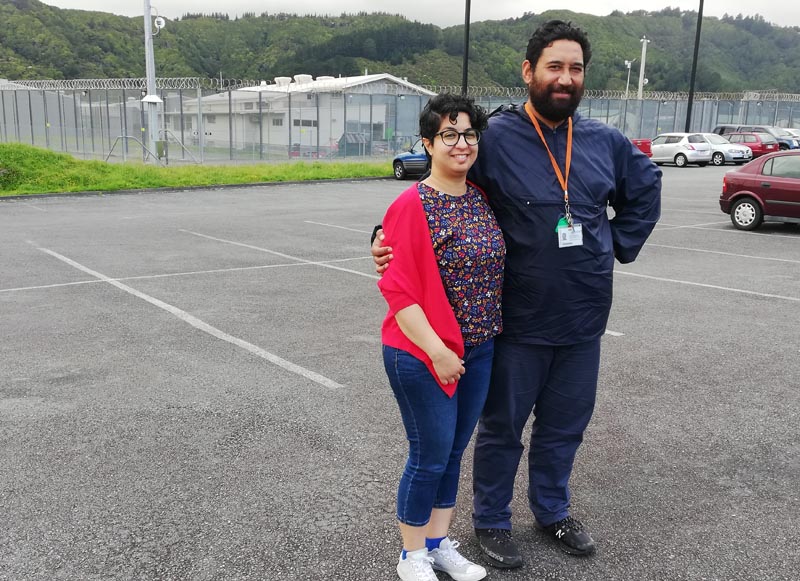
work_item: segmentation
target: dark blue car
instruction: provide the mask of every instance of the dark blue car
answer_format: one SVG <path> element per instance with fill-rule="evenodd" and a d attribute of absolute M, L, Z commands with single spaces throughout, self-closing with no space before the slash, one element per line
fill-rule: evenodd
<path fill-rule="evenodd" d="M 399 154 L 393 159 L 393 172 L 396 179 L 401 180 L 411 176 L 420 176 L 426 173 L 429 168 L 429 162 L 423 146 L 421 140 L 417 140 L 409 150 Z"/>

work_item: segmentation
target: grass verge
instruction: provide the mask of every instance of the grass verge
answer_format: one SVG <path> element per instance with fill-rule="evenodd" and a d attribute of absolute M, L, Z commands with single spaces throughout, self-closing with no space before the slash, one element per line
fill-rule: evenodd
<path fill-rule="evenodd" d="M 68 155 L 22 144 L 0 143 L 0 196 L 85 191 L 107 191 L 198 186 L 214 186 L 236 184 L 372 177 L 388 177 L 392 175 L 390 162 L 324 162 L 320 161 L 227 166 L 201 165 L 174 167 L 161 167 L 139 163 L 112 164 L 99 161 L 83 161 Z"/>

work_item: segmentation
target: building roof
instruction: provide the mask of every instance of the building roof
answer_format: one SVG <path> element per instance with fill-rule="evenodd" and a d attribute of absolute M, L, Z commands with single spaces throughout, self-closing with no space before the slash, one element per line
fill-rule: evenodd
<path fill-rule="evenodd" d="M 406 80 L 387 73 L 380 73 L 346 77 L 319 76 L 315 79 L 310 75 L 298 74 L 293 77 L 276 77 L 273 84 L 262 81 L 260 85 L 251 87 L 244 87 L 237 90 L 245 91 L 264 92 L 283 94 L 316 92 L 317 93 L 324 93 L 350 91 L 357 92 L 372 92 L 363 90 L 369 85 L 394 86 L 406 89 L 409 92 L 431 96 L 436 94 Z M 385 94 L 390 91 L 379 91 Z"/>

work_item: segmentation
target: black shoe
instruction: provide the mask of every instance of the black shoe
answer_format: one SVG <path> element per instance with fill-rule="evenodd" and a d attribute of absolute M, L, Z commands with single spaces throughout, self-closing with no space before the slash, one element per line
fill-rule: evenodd
<path fill-rule="evenodd" d="M 595 544 L 589 532 L 586 530 L 581 522 L 571 517 L 568 517 L 548 526 L 540 527 L 545 533 L 554 538 L 558 542 L 561 549 L 569 554 L 581 556 L 592 554 L 595 550 Z"/>
<path fill-rule="evenodd" d="M 479 543 L 480 548 L 490 565 L 499 568 L 516 568 L 522 566 L 523 561 L 512 535 L 511 530 L 492 528 L 484 529 L 476 528 L 475 530 Z"/>

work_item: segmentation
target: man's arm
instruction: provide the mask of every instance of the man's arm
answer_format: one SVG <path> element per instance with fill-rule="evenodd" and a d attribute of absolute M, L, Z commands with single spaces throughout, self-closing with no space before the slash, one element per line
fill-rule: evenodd
<path fill-rule="evenodd" d="M 616 216 L 610 221 L 615 257 L 622 263 L 630 263 L 635 259 L 660 218 L 661 192 L 661 170 L 626 139 L 624 146 L 629 150 L 621 152 L 622 166 L 618 167 L 617 188 L 611 203 Z"/>
<path fill-rule="evenodd" d="M 385 272 L 389 265 L 389 263 L 393 258 L 391 246 L 383 246 L 384 235 L 381 226 L 377 225 L 373 231 L 371 242 L 371 253 L 376 266 L 376 271 L 380 276 Z"/>

